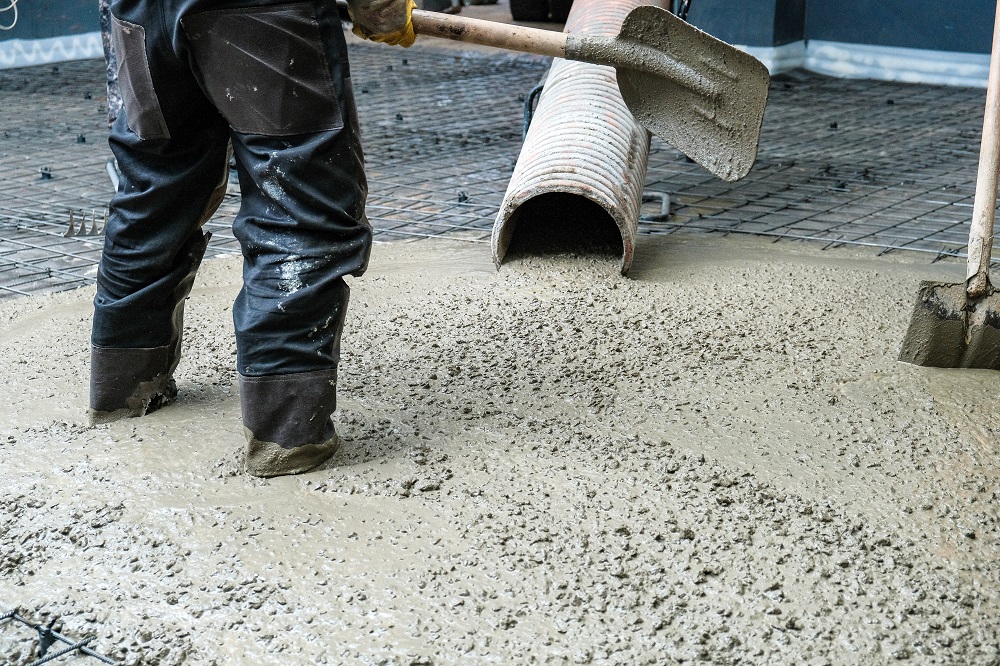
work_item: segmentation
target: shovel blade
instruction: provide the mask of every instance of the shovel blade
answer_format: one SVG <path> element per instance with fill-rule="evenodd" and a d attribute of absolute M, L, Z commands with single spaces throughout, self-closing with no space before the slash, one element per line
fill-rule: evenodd
<path fill-rule="evenodd" d="M 921 283 L 909 326 L 900 351 L 899 360 L 920 366 L 949 368 L 958 367 L 964 349 L 966 292 L 963 284 L 943 284 L 925 281 Z"/>
<path fill-rule="evenodd" d="M 960 367 L 1000 370 L 1000 293 L 992 289 L 987 295 L 973 302 L 966 334 L 966 347 Z"/>
<path fill-rule="evenodd" d="M 756 160 L 770 80 L 767 68 L 754 57 L 697 29 L 669 12 L 654 6 L 642 6 L 632 11 L 625 20 L 617 40 L 622 55 L 616 64 L 619 85 L 623 98 L 638 121 L 659 137 L 723 180 L 734 181 L 746 176 Z M 661 63 L 651 62 L 652 57 L 663 58 Z"/>
<path fill-rule="evenodd" d="M 922 281 L 910 324 L 902 345 L 899 360 L 921 366 L 947 368 L 971 368 L 1000 370 L 1000 293 L 992 289 L 982 298 L 969 301 L 964 284 L 946 284 Z"/>

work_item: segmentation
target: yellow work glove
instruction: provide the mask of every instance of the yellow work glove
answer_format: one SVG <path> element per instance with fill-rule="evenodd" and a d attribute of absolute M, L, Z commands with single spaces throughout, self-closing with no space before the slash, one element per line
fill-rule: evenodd
<path fill-rule="evenodd" d="M 348 0 L 348 9 L 353 25 L 353 32 L 360 37 L 369 40 L 408 47 L 415 42 L 415 34 L 412 22 L 412 12 L 416 7 L 415 0 Z"/>

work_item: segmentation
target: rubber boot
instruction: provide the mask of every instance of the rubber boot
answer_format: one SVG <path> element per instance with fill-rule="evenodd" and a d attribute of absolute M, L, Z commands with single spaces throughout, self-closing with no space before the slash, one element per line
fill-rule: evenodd
<path fill-rule="evenodd" d="M 177 389 L 173 374 L 179 362 L 183 324 L 184 299 L 175 306 L 171 323 L 171 342 L 167 345 L 150 348 L 114 348 L 91 346 L 90 403 L 88 418 L 90 425 L 109 423 L 126 418 L 143 416 L 173 402 L 177 395 Z M 182 286 L 180 291 L 185 297 L 190 288 Z"/>
<path fill-rule="evenodd" d="M 340 443 L 331 418 L 336 406 L 336 369 L 291 374 L 253 377 L 240 376 L 241 404 L 245 434 L 248 442 L 245 470 L 250 476 L 271 477 L 305 472 L 321 464 L 334 455 Z"/>
<path fill-rule="evenodd" d="M 130 417 L 141 417 L 173 401 L 178 393 L 173 375 L 180 359 L 185 301 L 190 292 L 211 235 L 197 232 L 190 241 L 175 271 L 174 286 L 167 298 L 167 318 L 159 317 L 159 330 L 165 331 L 168 342 L 163 346 L 129 348 L 92 345 L 88 420 L 91 425 L 107 423 Z M 117 325 L 120 330 L 123 321 L 120 317 Z"/>
<path fill-rule="evenodd" d="M 90 407 L 88 411 L 88 420 L 91 425 L 113 422 L 125 418 L 143 416 L 173 401 L 177 394 L 176 384 L 172 376 L 177 360 L 172 345 L 154 348 L 141 348 L 137 349 L 92 347 L 91 362 Z"/>

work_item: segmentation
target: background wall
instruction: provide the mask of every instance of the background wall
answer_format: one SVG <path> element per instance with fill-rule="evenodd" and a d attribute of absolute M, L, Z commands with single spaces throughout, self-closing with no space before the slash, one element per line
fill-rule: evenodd
<path fill-rule="evenodd" d="M 98 0 L 18 0 L 16 22 L 13 29 L 0 31 L 0 69 L 13 68 L 72 60 L 103 57 L 103 48 L 101 39 Z M 9 26 L 15 19 L 14 10 L 0 12 L 0 25 Z M 0 0 L 0 6 L 8 6 L 8 2 Z"/>
<path fill-rule="evenodd" d="M 949 2 L 933 0 L 809 0 L 806 16 L 806 33 L 809 39 L 921 49 L 979 53 L 986 53 L 990 51 L 996 4 L 993 0 L 964 0 Z"/>
<path fill-rule="evenodd" d="M 985 87 L 995 10 L 994 0 L 961 0 L 950 2 L 939 0 L 692 0 L 688 18 L 692 23 L 720 39 L 745 48 L 767 65 L 772 73 L 800 68 L 835 76 Z M 74 59 L 102 57 L 97 0 L 20 0 L 18 22 L 13 30 L 0 32 L 0 68 L 19 67 Z M 14 12 L 0 12 L 0 21 L 9 24 Z"/>
<path fill-rule="evenodd" d="M 793 42 L 800 41 L 806 38 L 806 14 L 807 0 L 777 0 L 775 9 L 774 22 L 774 37 L 772 45 L 778 46 Z"/>
<path fill-rule="evenodd" d="M 989 53 L 996 3 L 991 0 L 962 0 L 956 3 L 932 0 L 692 0 L 689 21 L 726 42 L 750 46 L 778 46 L 805 39 L 895 47 L 978 53 Z"/>
<path fill-rule="evenodd" d="M 774 27 L 776 11 L 776 1 L 781 2 L 786 0 L 762 0 L 751 2 L 744 0 L 692 0 L 688 17 L 690 22 L 710 34 L 730 43 L 754 46 L 774 46 Z"/>
<path fill-rule="evenodd" d="M 693 24 L 726 42 L 745 48 L 775 73 L 801 68 L 837 77 L 876 79 L 978 87 L 986 87 L 996 5 L 994 0 L 961 0 L 955 3 L 936 0 L 692 0 L 688 18 Z"/>
<path fill-rule="evenodd" d="M 962 0 L 956 3 L 937 0 L 692 0 L 689 21 L 726 42 L 751 46 L 778 46 L 805 39 L 960 52 L 989 53 L 995 4 L 992 0 Z M 18 24 L 10 31 L 0 32 L 0 41 L 15 39 L 33 39 L 82 34 L 99 30 L 97 0 L 20 0 Z M 0 13 L 0 21 L 10 23 L 12 12 Z"/>
<path fill-rule="evenodd" d="M 0 41 L 15 39 L 36 39 L 81 34 L 99 31 L 98 0 L 20 0 L 18 4 L 18 20 L 13 30 L 0 32 Z M 13 18 L 13 11 L 0 13 L 0 24 L 9 25 Z M 0 2 L 1 6 L 6 6 L 7 2 Z"/>

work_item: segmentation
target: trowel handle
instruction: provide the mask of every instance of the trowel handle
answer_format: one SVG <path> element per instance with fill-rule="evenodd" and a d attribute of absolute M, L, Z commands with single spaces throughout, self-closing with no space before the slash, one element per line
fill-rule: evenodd
<path fill-rule="evenodd" d="M 997 200 L 998 178 L 1000 174 L 1000 2 L 998 2 L 993 39 L 982 140 L 972 222 L 970 231 L 966 291 L 969 298 L 978 298 L 984 295 L 990 287 L 989 272 L 994 232 L 994 219 Z"/>
<path fill-rule="evenodd" d="M 411 13 L 415 32 L 419 35 L 440 38 L 532 54 L 565 58 L 568 35 L 560 32 L 499 23 L 429 11 L 416 9 Z M 344 9 L 348 6 L 346 0 L 337 0 L 337 5 Z"/>
<path fill-rule="evenodd" d="M 412 16 L 415 31 L 418 35 L 442 38 L 508 50 L 545 56 L 565 58 L 568 37 L 566 33 L 488 21 L 422 10 L 414 10 Z"/>

